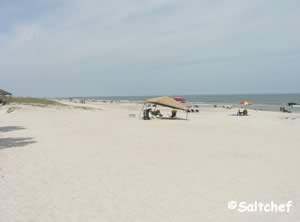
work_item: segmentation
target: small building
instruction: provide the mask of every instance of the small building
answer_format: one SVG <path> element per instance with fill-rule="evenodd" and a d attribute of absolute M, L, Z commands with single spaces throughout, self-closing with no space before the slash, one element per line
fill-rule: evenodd
<path fill-rule="evenodd" d="M 5 105 L 9 100 L 12 95 L 13 94 L 4 90 L 0 89 L 0 104 Z"/>

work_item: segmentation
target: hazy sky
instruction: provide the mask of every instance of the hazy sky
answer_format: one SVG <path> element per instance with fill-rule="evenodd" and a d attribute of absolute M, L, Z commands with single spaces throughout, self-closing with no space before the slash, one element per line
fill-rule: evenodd
<path fill-rule="evenodd" d="M 81 96 L 179 94 L 265 93 L 280 92 L 300 92 L 300 0 L 294 0 L 171 0 L 7 0 L 0 0 L 0 87 L 18 95 L 35 96 Z"/>

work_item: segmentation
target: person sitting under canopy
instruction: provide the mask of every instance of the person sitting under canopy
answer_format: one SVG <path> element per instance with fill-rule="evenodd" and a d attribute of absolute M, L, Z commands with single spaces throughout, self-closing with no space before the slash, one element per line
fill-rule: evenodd
<path fill-rule="evenodd" d="M 159 111 L 161 110 L 156 110 L 152 111 L 151 109 L 151 115 L 156 116 L 154 117 L 162 118 L 163 116 L 161 112 Z"/>
<path fill-rule="evenodd" d="M 143 120 L 150 120 L 150 115 L 149 114 L 151 110 L 151 108 L 146 108 L 148 109 L 144 109 L 143 112 Z"/>
<path fill-rule="evenodd" d="M 177 112 L 177 110 L 173 109 L 171 114 L 170 118 L 176 118 Z"/>

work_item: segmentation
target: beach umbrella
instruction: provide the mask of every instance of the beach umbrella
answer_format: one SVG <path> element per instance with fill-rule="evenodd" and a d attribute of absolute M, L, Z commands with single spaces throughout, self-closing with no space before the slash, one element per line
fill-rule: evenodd
<path fill-rule="evenodd" d="M 178 102 L 186 102 L 186 99 L 182 97 L 174 97 L 174 99 Z"/>
<path fill-rule="evenodd" d="M 242 105 L 252 105 L 253 103 L 249 101 L 244 100 L 239 103 Z"/>

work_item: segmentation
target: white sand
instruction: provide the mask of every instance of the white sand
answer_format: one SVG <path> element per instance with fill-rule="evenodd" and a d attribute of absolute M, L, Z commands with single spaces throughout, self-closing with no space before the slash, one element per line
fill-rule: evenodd
<path fill-rule="evenodd" d="M 131 113 L 138 114 L 140 107 L 128 104 L 99 104 L 92 107 L 101 107 L 103 110 L 92 110 L 43 108 L 25 107 L 7 115 L 2 107 L 0 112 L 0 222 L 70 222 L 107 222 L 156 222 L 261 221 L 300 221 L 300 135 L 300 115 L 265 112 L 250 111 L 251 116 L 245 117 L 231 116 L 236 110 L 210 109 L 202 110 L 197 114 L 190 114 L 190 121 L 180 121 L 162 120 L 144 121 L 127 117 Z M 273 201 L 283 203 L 289 200 L 294 202 L 291 213 L 287 214 L 246 213 L 242 214 L 227 209 L 228 200 L 248 201 Z"/>

